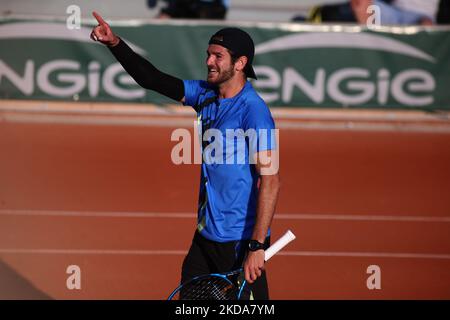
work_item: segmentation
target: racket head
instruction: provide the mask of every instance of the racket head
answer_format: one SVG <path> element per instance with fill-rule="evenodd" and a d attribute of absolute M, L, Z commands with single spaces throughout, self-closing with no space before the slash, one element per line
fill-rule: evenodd
<path fill-rule="evenodd" d="M 169 300 L 238 300 L 245 285 L 245 279 L 241 284 L 239 279 L 242 272 L 242 270 L 238 270 L 230 273 L 222 274 L 214 273 L 195 277 L 176 288 L 167 299 Z"/>

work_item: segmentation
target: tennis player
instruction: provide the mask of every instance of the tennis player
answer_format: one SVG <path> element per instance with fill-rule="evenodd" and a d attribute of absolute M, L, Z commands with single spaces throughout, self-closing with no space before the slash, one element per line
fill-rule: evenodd
<path fill-rule="evenodd" d="M 230 129 L 236 132 L 258 132 L 256 136 L 245 140 L 244 148 L 246 156 L 244 162 L 205 163 L 205 156 L 202 165 L 198 207 L 198 223 L 189 252 L 183 261 L 181 280 L 182 284 L 195 276 L 214 272 L 221 273 L 236 269 L 243 266 L 250 291 L 246 297 L 250 299 L 264 300 L 269 298 L 266 274 L 264 267 L 264 250 L 270 245 L 270 228 L 280 188 L 277 147 L 273 136 L 275 125 L 269 109 L 246 78 L 256 78 L 252 65 L 254 54 L 254 43 L 250 36 L 239 28 L 225 28 L 218 31 L 209 39 L 206 62 L 207 72 L 206 81 L 194 80 L 182 80 L 162 72 L 145 59 L 136 53 L 119 37 L 112 30 L 99 14 L 93 13 L 99 24 L 92 29 L 91 38 L 106 45 L 123 67 L 140 86 L 159 93 L 194 108 L 197 113 L 200 125 L 199 132 L 205 133 L 209 129 L 217 129 L 224 133 Z M 224 153 L 226 160 L 235 159 L 241 150 L 237 145 L 232 155 Z M 203 152 L 212 140 L 203 141 Z M 229 137 L 223 134 L 223 146 Z"/>

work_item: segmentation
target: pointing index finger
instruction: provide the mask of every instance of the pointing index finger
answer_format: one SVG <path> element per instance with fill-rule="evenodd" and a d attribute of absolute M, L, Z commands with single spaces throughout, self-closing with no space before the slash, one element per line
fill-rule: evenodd
<path fill-rule="evenodd" d="M 100 25 L 107 25 L 106 21 L 96 12 L 94 10 L 93 15 L 96 19 Z"/>

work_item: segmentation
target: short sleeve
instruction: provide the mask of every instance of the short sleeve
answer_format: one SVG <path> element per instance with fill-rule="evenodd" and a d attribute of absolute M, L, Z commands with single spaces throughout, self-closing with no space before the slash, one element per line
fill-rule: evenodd
<path fill-rule="evenodd" d="M 205 89 L 204 81 L 198 80 L 183 80 L 184 84 L 185 96 L 185 100 L 184 105 L 186 105 L 194 107 L 194 110 L 198 102 L 198 99 L 201 94 Z"/>
<path fill-rule="evenodd" d="M 243 128 L 249 137 L 250 149 L 257 152 L 276 149 L 277 132 L 273 118 L 269 109 L 263 101 L 256 100 L 256 101 L 250 104 L 243 120 Z"/>

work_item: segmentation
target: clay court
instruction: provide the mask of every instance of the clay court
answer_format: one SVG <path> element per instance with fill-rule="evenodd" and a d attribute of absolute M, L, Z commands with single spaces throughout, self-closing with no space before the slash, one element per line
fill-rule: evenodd
<path fill-rule="evenodd" d="M 0 111 L 0 277 L 6 285 L 1 287 L 0 298 L 102 299 L 165 299 L 178 284 L 181 264 L 195 229 L 195 219 L 199 181 L 199 165 L 174 165 L 170 158 L 175 142 L 170 139 L 173 129 L 181 127 L 192 129 L 195 117 L 191 111 L 176 108 L 91 104 L 60 108 L 58 103 L 3 101 Z M 305 110 L 294 111 L 273 111 L 280 131 L 280 169 L 282 188 L 272 228 L 273 240 L 290 228 L 298 237 L 267 264 L 272 299 L 450 299 L 450 139 L 450 126 L 446 117 L 415 112 L 339 111 L 341 112 Z M 81 290 L 68 290 L 66 268 L 75 264 L 81 269 Z M 367 267 L 378 265 L 381 271 L 381 289 L 368 290 L 367 283 Z"/>

